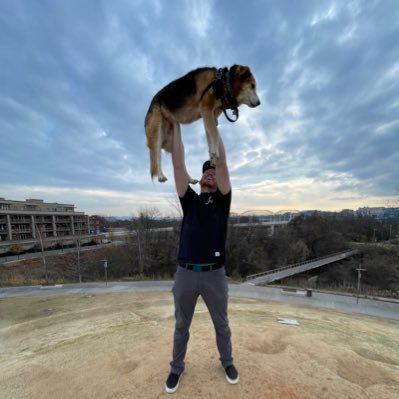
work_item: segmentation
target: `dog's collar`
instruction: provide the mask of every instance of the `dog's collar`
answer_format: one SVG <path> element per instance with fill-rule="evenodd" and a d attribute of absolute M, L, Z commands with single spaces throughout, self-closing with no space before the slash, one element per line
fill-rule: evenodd
<path fill-rule="evenodd" d="M 225 116 L 230 122 L 235 122 L 238 120 L 239 114 L 237 101 L 234 95 L 231 84 L 230 71 L 226 66 L 225 68 L 219 68 L 216 73 L 214 79 L 204 90 L 201 96 L 201 100 L 206 92 L 210 92 L 220 99 L 222 103 L 222 109 Z M 233 110 L 233 115 L 236 117 L 235 120 L 229 117 L 226 111 L 228 109 Z"/>

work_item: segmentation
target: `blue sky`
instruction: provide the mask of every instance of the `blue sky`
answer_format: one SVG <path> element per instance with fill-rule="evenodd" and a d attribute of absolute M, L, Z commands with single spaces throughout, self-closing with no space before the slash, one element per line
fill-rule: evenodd
<path fill-rule="evenodd" d="M 149 156 L 145 141 L 144 118 L 153 95 L 166 84 L 193 69 L 203 66 L 223 67 L 238 64 L 249 65 L 256 78 L 262 105 L 254 110 L 242 105 L 237 123 L 230 123 L 221 115 L 218 127 L 225 142 L 233 187 L 232 211 L 239 212 L 254 209 L 267 209 L 273 211 L 314 209 L 329 210 L 398 204 L 399 188 L 399 8 L 397 0 L 365 1 L 230 1 L 74 0 L 28 1 L 2 0 L 0 6 L 0 197 L 17 200 L 40 198 L 48 202 L 73 203 L 78 211 L 108 215 L 133 215 L 143 209 L 156 208 L 161 215 L 174 214 L 176 200 L 170 156 L 163 154 L 164 173 L 170 178 L 164 185 L 150 179 Z M 182 127 L 188 170 L 193 177 L 199 177 L 202 162 L 207 158 L 207 146 L 202 120 Z"/>

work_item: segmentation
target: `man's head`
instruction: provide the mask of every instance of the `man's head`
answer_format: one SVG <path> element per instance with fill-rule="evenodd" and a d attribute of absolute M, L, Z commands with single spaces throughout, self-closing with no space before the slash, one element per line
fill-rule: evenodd
<path fill-rule="evenodd" d="M 202 177 L 200 181 L 201 191 L 204 192 L 209 192 L 216 191 L 217 187 L 216 178 L 216 170 L 209 160 L 205 162 L 204 163 L 202 169 Z"/>
<path fill-rule="evenodd" d="M 210 160 L 208 160 L 204 162 L 202 169 L 202 173 L 204 174 L 206 170 L 213 169 L 215 170 L 215 167 L 211 164 Z"/>

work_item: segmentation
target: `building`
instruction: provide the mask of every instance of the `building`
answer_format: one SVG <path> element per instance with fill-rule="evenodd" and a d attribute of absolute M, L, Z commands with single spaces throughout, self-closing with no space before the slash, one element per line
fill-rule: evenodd
<path fill-rule="evenodd" d="M 393 207 L 389 208 L 385 208 L 384 211 L 384 219 L 386 219 L 399 218 L 399 208 L 397 207 L 395 208 Z"/>
<path fill-rule="evenodd" d="M 373 217 L 378 219 L 382 219 L 384 215 L 384 207 L 360 207 L 362 208 L 358 208 L 358 209 L 356 212 L 358 216 L 366 216 Z"/>
<path fill-rule="evenodd" d="M 89 229 L 91 234 L 98 235 L 106 231 L 106 225 L 107 223 L 106 218 L 98 215 L 93 215 L 89 217 Z"/>
<path fill-rule="evenodd" d="M 355 211 L 351 209 L 344 209 L 339 212 L 338 211 L 338 215 L 340 215 L 340 216 L 345 218 L 346 217 L 354 217 L 355 215 Z"/>
<path fill-rule="evenodd" d="M 71 244 L 77 236 L 82 238 L 82 242 L 89 242 L 89 225 L 88 216 L 81 212 L 75 212 L 75 206 L 70 204 L 46 203 L 40 199 L 28 199 L 25 201 L 17 201 L 0 198 L 0 253 L 7 252 L 12 245 L 18 245 L 23 249 L 28 249 L 35 245 L 40 240 L 44 241 L 47 248 L 57 244 Z"/>

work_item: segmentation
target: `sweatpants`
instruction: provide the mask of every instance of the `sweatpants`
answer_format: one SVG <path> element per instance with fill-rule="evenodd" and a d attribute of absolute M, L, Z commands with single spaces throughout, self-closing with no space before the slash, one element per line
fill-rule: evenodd
<path fill-rule="evenodd" d="M 216 336 L 216 342 L 223 368 L 233 364 L 232 352 L 231 335 L 227 313 L 228 303 L 228 286 L 224 267 L 213 271 L 199 272 L 188 270 L 182 267 L 178 266 L 172 291 L 174 296 L 175 310 L 175 319 L 176 319 L 173 344 L 173 358 L 170 363 L 171 367 L 171 372 L 179 375 L 183 372 L 185 365 L 184 359 L 186 354 L 189 337 L 189 331 L 198 297 L 201 295 L 209 311 L 214 325 Z"/>

